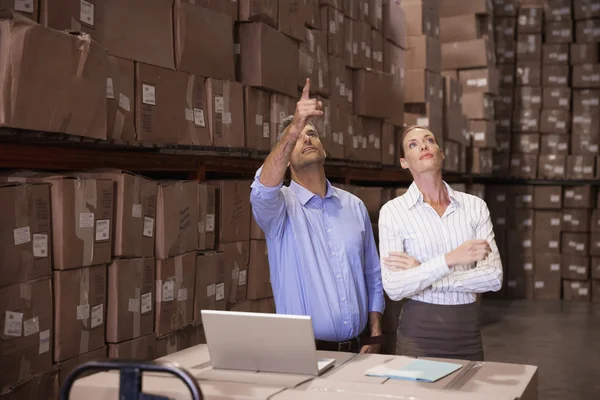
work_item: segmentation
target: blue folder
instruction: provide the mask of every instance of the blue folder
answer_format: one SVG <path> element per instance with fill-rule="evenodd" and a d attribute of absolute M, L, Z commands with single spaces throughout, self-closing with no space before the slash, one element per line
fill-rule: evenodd
<path fill-rule="evenodd" d="M 368 376 L 381 377 L 385 378 L 407 380 L 421 382 L 434 382 L 460 369 L 462 365 L 458 364 L 421 359 L 417 359 L 409 364 L 399 369 L 388 368 L 385 364 L 369 369 L 364 373 Z"/>

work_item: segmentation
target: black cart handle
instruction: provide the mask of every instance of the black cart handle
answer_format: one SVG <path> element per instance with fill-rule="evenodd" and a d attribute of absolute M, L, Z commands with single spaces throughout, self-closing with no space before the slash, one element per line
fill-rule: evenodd
<path fill-rule="evenodd" d="M 137 400 L 143 395 L 142 390 L 142 372 L 156 372 L 169 374 L 177 377 L 184 382 L 192 395 L 192 400 L 203 400 L 203 396 L 200 388 L 195 378 L 187 371 L 180 368 L 175 364 L 164 362 L 147 362 L 120 360 L 110 360 L 106 361 L 94 361 L 85 363 L 79 366 L 68 375 L 61 390 L 60 396 L 60 400 L 68 400 L 72 388 L 75 382 L 83 373 L 95 371 L 120 370 L 119 400 Z M 149 396 L 142 396 L 144 397 L 149 398 Z"/>

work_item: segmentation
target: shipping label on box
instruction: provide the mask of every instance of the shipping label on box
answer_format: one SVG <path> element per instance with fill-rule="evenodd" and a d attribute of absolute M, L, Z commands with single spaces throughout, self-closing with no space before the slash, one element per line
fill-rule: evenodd
<path fill-rule="evenodd" d="M 538 87 L 541 86 L 542 80 L 542 66 L 540 62 L 536 61 L 521 61 L 517 63 L 516 72 L 516 86 L 534 86 Z"/>
<path fill-rule="evenodd" d="M 543 44 L 543 65 L 560 64 L 568 64 L 570 57 L 570 45 L 564 43 L 560 44 Z"/>
<path fill-rule="evenodd" d="M 573 34 L 573 22 L 570 20 L 566 20 L 564 21 L 546 22 L 545 27 L 545 42 L 549 44 L 553 44 L 566 43 L 568 44 L 572 42 Z"/>
<path fill-rule="evenodd" d="M 542 108 L 542 88 L 538 87 L 519 87 L 515 89 L 515 105 L 517 109 L 522 108 L 530 110 L 538 110 Z"/>
<path fill-rule="evenodd" d="M 578 301 L 589 302 L 591 299 L 591 281 L 575 281 L 563 280 L 563 299 L 567 301 Z"/>
<path fill-rule="evenodd" d="M 578 65 L 573 67 L 573 79 L 572 86 L 575 88 L 600 88 L 600 64 L 586 64 L 582 65 Z"/>

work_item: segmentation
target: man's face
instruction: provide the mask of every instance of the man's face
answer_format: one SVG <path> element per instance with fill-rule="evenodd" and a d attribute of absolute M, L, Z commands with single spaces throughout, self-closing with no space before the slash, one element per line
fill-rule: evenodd
<path fill-rule="evenodd" d="M 433 171 L 441 169 L 444 156 L 443 152 L 440 148 L 434 136 L 428 129 L 416 128 L 409 132 L 405 137 L 403 141 L 404 152 L 405 156 L 400 161 L 403 168 L 408 169 L 413 173 L 419 173 Z"/>
<path fill-rule="evenodd" d="M 290 163 L 294 169 L 298 170 L 313 164 L 323 164 L 326 154 L 315 127 L 311 124 L 307 124 L 297 141 L 291 156 Z"/>

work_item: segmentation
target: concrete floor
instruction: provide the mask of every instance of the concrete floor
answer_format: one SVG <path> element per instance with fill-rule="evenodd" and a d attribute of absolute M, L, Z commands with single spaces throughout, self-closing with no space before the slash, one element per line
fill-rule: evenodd
<path fill-rule="evenodd" d="M 484 299 L 482 307 L 483 338 L 484 342 L 485 360 L 503 362 L 535 365 L 539 367 L 539 400 L 579 400 L 600 399 L 600 304 L 560 301 L 498 300 Z"/>

